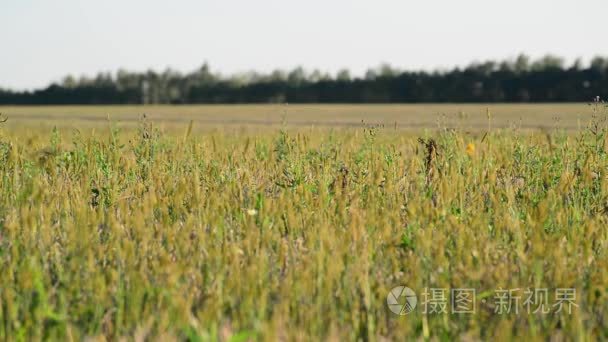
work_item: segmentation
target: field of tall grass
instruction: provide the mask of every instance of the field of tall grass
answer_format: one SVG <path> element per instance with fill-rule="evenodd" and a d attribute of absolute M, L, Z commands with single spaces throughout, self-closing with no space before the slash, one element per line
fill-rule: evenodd
<path fill-rule="evenodd" d="M 200 130 L 192 123 L 163 128 L 143 117 L 131 127 L 120 127 L 111 121 L 82 129 L 18 125 L 0 124 L 0 340 L 68 340 L 95 339 L 225 341 L 266 340 L 490 340 L 585 340 L 608 339 L 608 160 L 607 111 L 599 101 L 588 109 L 591 119 L 575 132 L 556 128 L 538 132 L 492 126 L 492 113 L 476 133 L 439 123 L 438 128 L 405 132 L 390 126 L 362 124 L 348 127 L 278 127 L 260 131 L 226 129 Z M 405 285 L 417 294 L 417 305 L 394 313 L 391 307 L 391 289 Z M 458 297 L 459 289 L 468 289 L 469 297 Z M 466 312 L 457 312 L 461 304 L 468 304 Z M 398 305 L 405 304 L 397 292 Z"/>

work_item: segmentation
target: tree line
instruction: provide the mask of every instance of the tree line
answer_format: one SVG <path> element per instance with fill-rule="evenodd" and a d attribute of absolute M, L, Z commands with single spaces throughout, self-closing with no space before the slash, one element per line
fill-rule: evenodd
<path fill-rule="evenodd" d="M 266 74 L 251 72 L 226 76 L 212 72 L 207 64 L 192 72 L 184 74 L 170 69 L 159 73 L 151 70 L 146 72 L 130 72 L 122 70 L 115 73 L 99 73 L 95 78 L 66 76 L 61 82 L 54 83 L 46 88 L 33 91 L 14 91 L 0 89 L 0 104 L 163 104 L 212 103 L 384 103 L 450 102 L 577 102 L 608 95 L 608 58 L 596 57 L 586 66 L 578 60 L 567 66 L 562 58 L 549 55 L 534 61 L 522 54 L 516 58 L 499 62 L 487 61 L 445 71 L 403 71 L 385 64 L 369 70 L 361 77 L 352 77 L 348 70 L 343 70 L 334 75 L 316 71 L 309 72 L 300 67 L 287 72 L 279 70 Z"/>

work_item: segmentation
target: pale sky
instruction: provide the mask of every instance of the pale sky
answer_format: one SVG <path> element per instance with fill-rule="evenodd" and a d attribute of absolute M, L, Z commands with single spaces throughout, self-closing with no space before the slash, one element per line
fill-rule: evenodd
<path fill-rule="evenodd" d="M 132 71 L 143 71 L 150 68 L 160 71 L 168 67 L 184 72 L 192 71 L 207 60 L 212 70 L 227 74 L 251 70 L 267 72 L 277 68 L 290 69 L 298 65 L 310 69 L 318 68 L 333 73 L 342 68 L 348 68 L 356 75 L 385 62 L 402 69 L 442 69 L 466 65 L 470 62 L 513 57 L 522 52 L 537 57 L 550 53 L 560 55 L 570 62 L 579 56 L 585 61 L 596 55 L 608 56 L 607 34 L 608 0 L 286 0 L 176 0 L 170 1 L 138 0 L 0 0 L 0 87 L 27 89 L 43 87 L 68 75 L 94 75 L 100 71 L 115 71 L 122 68 Z"/>

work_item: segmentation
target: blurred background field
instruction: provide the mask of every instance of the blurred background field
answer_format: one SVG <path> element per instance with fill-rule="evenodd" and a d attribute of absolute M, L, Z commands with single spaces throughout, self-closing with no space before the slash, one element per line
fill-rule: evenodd
<path fill-rule="evenodd" d="M 150 121 L 167 126 L 187 124 L 193 120 L 197 128 L 228 127 L 241 127 L 260 128 L 280 125 L 334 127 L 360 126 L 363 120 L 366 124 L 382 124 L 393 128 L 413 130 L 436 128 L 440 126 L 458 128 L 466 130 L 480 131 L 488 128 L 487 112 L 490 111 L 492 128 L 544 129 L 554 128 L 574 130 L 584 126 L 591 118 L 592 112 L 586 104 L 573 103 L 571 104 L 401 104 L 379 105 L 296 105 L 280 104 L 258 105 L 202 105 L 100 106 L 0 106 L 0 112 L 9 118 L 8 126 L 24 126 L 94 127 L 109 120 L 119 125 L 129 125 L 136 124 L 144 113 Z"/>

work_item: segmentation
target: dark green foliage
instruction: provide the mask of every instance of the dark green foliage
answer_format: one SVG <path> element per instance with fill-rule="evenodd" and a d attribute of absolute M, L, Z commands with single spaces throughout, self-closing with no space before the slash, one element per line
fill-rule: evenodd
<path fill-rule="evenodd" d="M 548 56 L 531 63 L 528 57 L 522 55 L 512 61 L 476 63 L 463 69 L 457 68 L 447 72 L 401 71 L 385 65 L 369 70 L 363 78 L 348 78 L 343 71 L 334 78 L 317 72 L 307 73 L 300 67 L 288 73 L 277 71 L 267 75 L 253 74 L 246 77 L 239 75 L 226 78 L 212 73 L 206 64 L 198 70 L 184 75 L 174 71 L 135 73 L 120 71 L 115 75 L 103 73 L 92 79 L 82 78 L 78 81 L 69 76 L 60 84 L 53 84 L 46 88 L 32 92 L 16 92 L 0 90 L 0 104 L 146 104 L 155 103 L 170 104 L 193 103 L 401 103 L 428 102 L 581 102 L 598 95 L 606 96 L 608 92 L 608 58 L 596 57 L 586 68 L 577 63 L 567 68 L 560 57 Z"/>

